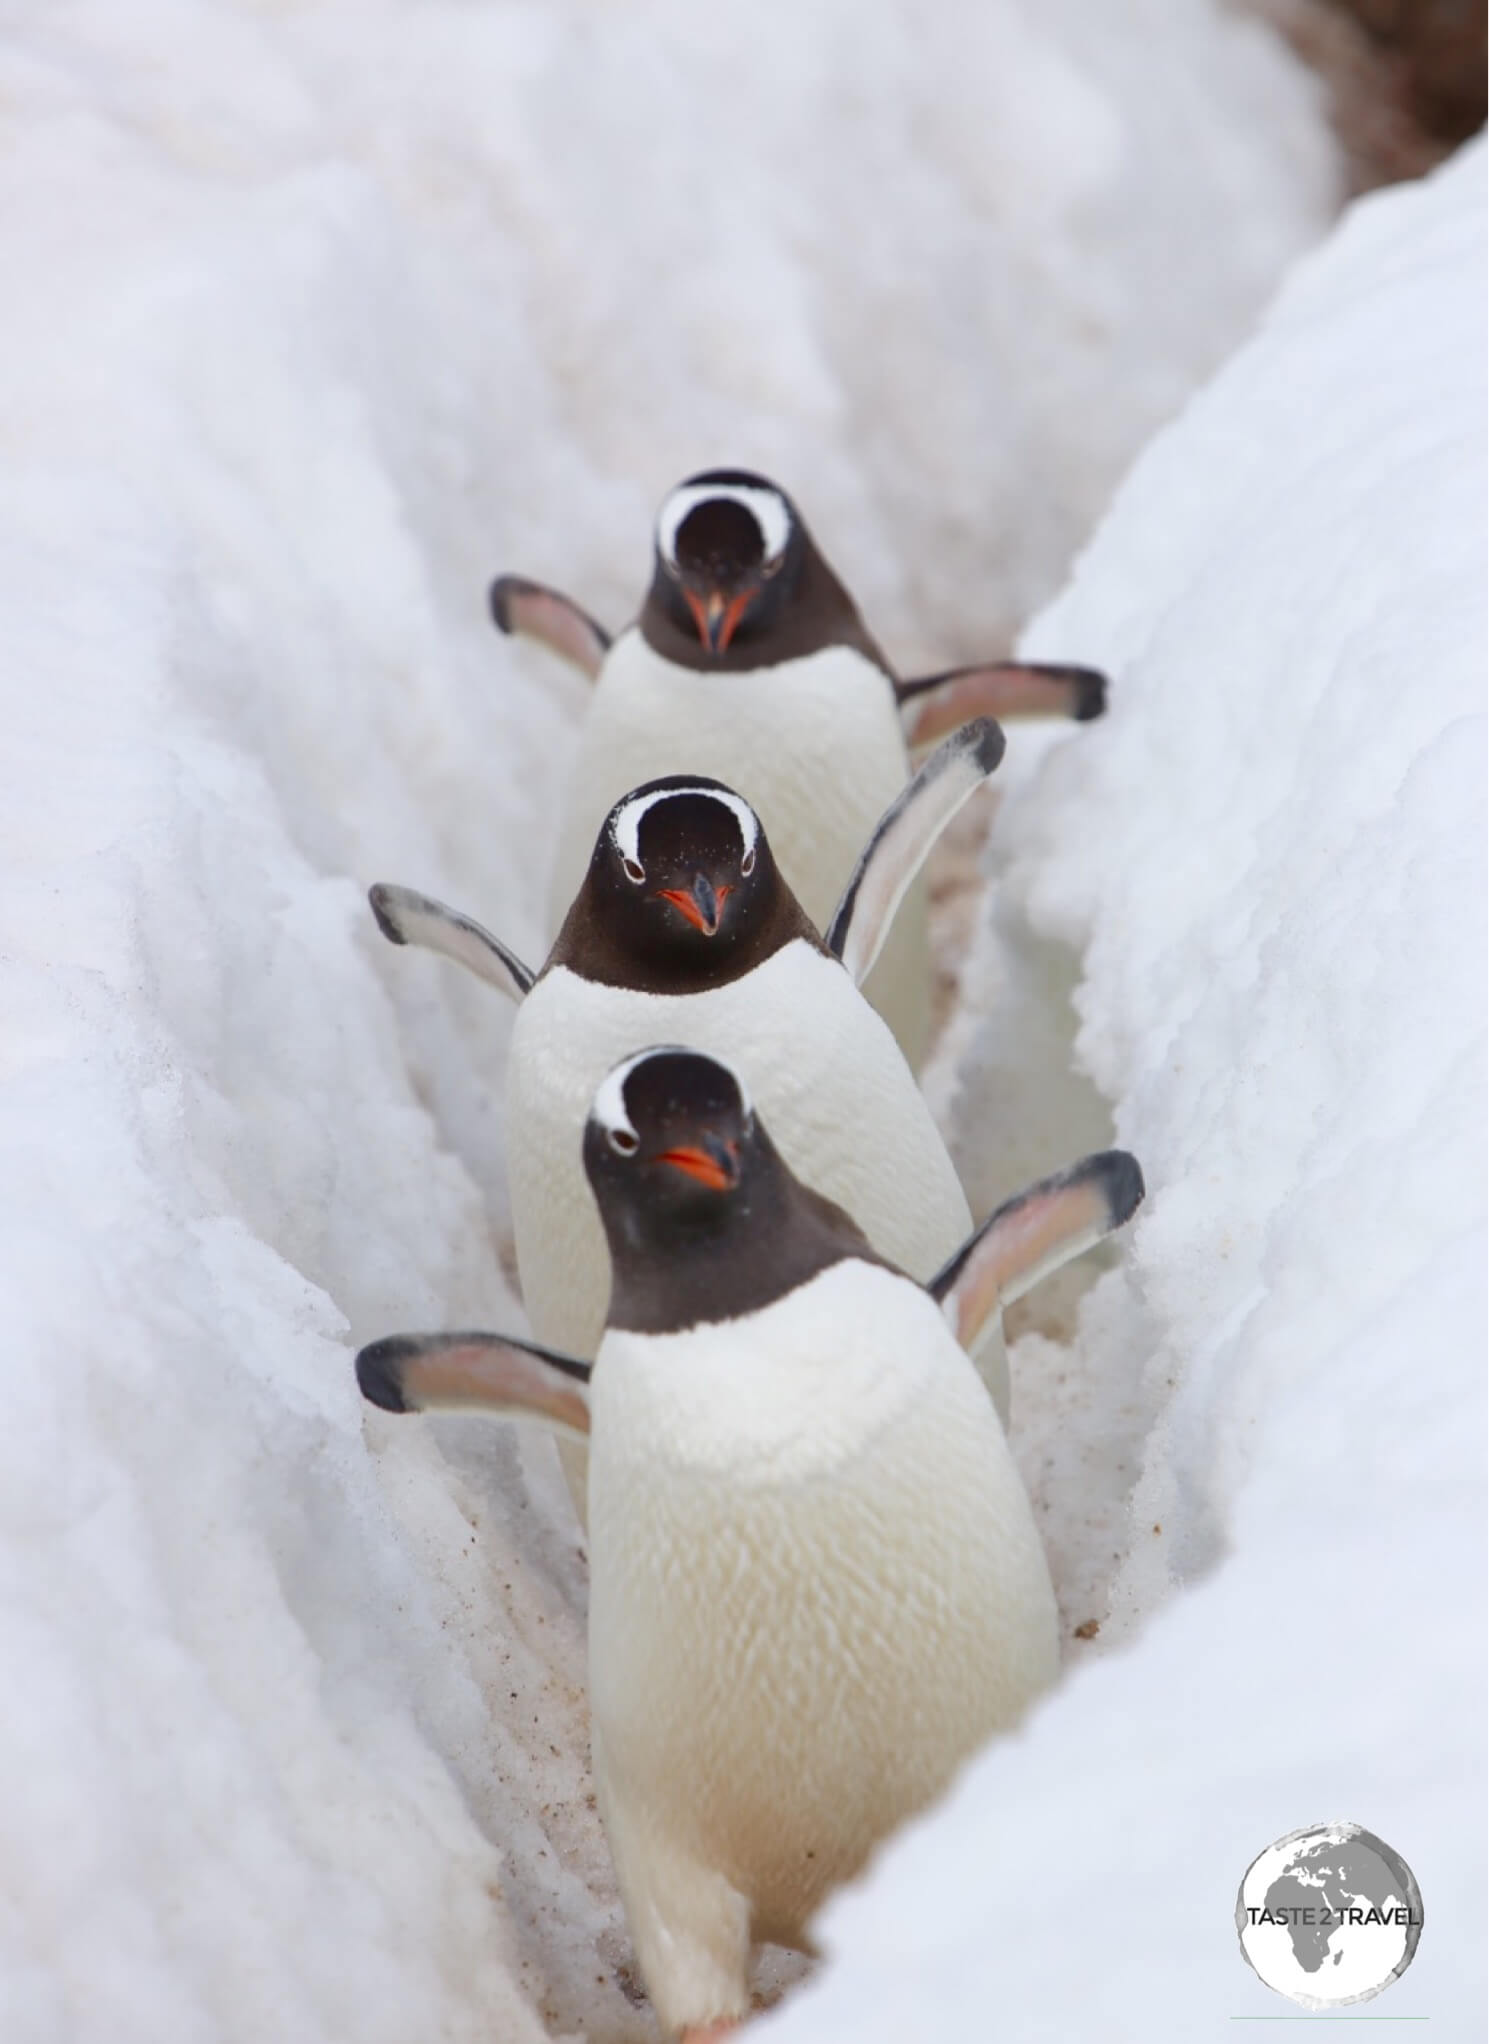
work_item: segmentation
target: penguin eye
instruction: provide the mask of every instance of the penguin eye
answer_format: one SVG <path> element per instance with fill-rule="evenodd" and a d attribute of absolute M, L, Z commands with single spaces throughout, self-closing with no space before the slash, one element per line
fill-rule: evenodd
<path fill-rule="evenodd" d="M 632 1132 L 624 1128 L 614 1128 L 608 1131 L 610 1144 L 614 1150 L 623 1155 L 633 1154 L 639 1146 L 639 1138 Z"/>
<path fill-rule="evenodd" d="M 741 862 L 740 870 L 742 877 L 748 877 L 754 871 L 756 862 L 756 849 L 752 846 L 746 853 Z"/>
<path fill-rule="evenodd" d="M 623 858 L 623 867 L 627 877 L 635 884 L 642 884 L 646 877 L 644 867 L 636 860 L 627 856 Z"/>

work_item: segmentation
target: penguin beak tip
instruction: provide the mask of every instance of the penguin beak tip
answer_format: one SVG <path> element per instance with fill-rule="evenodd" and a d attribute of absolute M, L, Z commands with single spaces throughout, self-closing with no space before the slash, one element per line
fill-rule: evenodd
<path fill-rule="evenodd" d="M 700 642 L 709 653 L 717 655 L 726 651 L 745 613 L 758 591 L 758 585 L 752 584 L 730 599 L 715 590 L 700 598 L 691 591 L 684 592 L 698 631 Z"/>
<path fill-rule="evenodd" d="M 739 1182 L 738 1144 L 725 1142 L 713 1136 L 705 1136 L 699 1144 L 678 1145 L 658 1154 L 657 1160 L 685 1173 L 713 1191 L 733 1191 Z"/>
<path fill-rule="evenodd" d="M 733 888 L 726 886 L 715 889 L 705 876 L 699 875 L 690 888 L 670 888 L 657 890 L 657 896 L 673 905 L 691 925 L 708 937 L 716 936 L 721 923 L 724 901 Z"/>

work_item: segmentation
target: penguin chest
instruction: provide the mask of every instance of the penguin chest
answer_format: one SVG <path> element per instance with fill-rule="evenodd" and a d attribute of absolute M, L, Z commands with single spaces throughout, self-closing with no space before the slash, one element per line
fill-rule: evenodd
<path fill-rule="evenodd" d="M 758 1937 L 796 1938 L 822 1895 L 855 1872 L 885 1833 L 940 1792 L 969 1753 L 1016 1719 L 1056 1672 L 1055 1606 L 1040 1542 L 1000 1427 L 971 1367 L 925 1294 L 895 1274 L 849 1260 L 755 1314 L 662 1337 L 607 1333 L 595 1368 L 591 1476 L 591 1691 L 602 1805 L 625 1839 L 649 1828 L 674 1853 L 722 1873 L 750 1903 Z"/>
<path fill-rule="evenodd" d="M 517 1011 L 508 1064 L 508 1150 L 513 1221 L 525 1302 L 538 1339 L 589 1356 L 596 1352 L 609 1295 L 609 1257 L 582 1163 L 583 1127 L 600 1080 L 622 1059 L 651 1044 L 677 1043 L 724 1058 L 738 1069 L 787 1164 L 804 1182 L 846 1208 L 879 1252 L 921 1280 L 932 1275 L 963 1241 L 972 1223 L 960 1183 L 927 1106 L 886 1025 L 865 1002 L 838 963 L 797 940 L 736 982 L 693 995 L 667 996 L 602 985 L 558 967 L 543 976 Z"/>

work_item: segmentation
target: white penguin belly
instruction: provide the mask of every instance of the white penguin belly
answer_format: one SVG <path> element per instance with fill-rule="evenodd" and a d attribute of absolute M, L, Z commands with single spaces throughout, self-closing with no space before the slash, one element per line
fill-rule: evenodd
<path fill-rule="evenodd" d="M 1054 1593 L 1030 1508 L 995 1413 L 932 1302 L 888 1272 L 851 1261 L 835 1266 L 755 1315 L 659 1337 L 607 1332 L 592 1380 L 590 1673 L 597 1784 L 640 1957 L 666 2020 L 666 1970 L 694 1939 L 726 1971 L 731 1919 L 718 1894 L 742 1897 L 753 1936 L 795 1942 L 827 1890 L 855 1873 L 884 1834 L 943 1790 L 961 1763 L 993 1733 L 1012 1725 L 1057 1672 Z"/>
<path fill-rule="evenodd" d="M 609 1302 L 610 1264 L 599 1217 L 583 1168 L 581 1136 L 599 1082 L 621 1059 L 648 1045 L 674 1043 L 722 1057 L 739 1071 L 774 1142 L 796 1176 L 846 1209 L 878 1252 L 923 1282 L 935 1273 L 971 1231 L 971 1218 L 959 1180 L 928 1108 L 887 1027 L 858 994 L 841 965 L 802 942 L 794 940 L 757 969 L 729 985 L 688 996 L 653 995 L 591 982 L 559 966 L 542 977 L 519 1007 L 509 1053 L 507 1085 L 508 1168 L 517 1257 L 528 1315 L 539 1341 L 587 1357 L 595 1355 Z"/>
<path fill-rule="evenodd" d="M 825 929 L 870 834 L 909 776 L 908 755 L 890 683 L 880 670 L 851 648 L 831 648 L 801 660 L 737 675 L 696 672 L 665 661 L 633 627 L 612 645 L 596 682 L 580 736 L 550 892 L 550 924 L 555 934 L 585 874 L 599 827 L 615 801 L 649 779 L 672 773 L 701 773 L 720 780 L 745 797 L 761 817 L 778 864 L 811 920 Z M 906 898 L 864 992 L 892 1026 L 913 1068 L 924 1055 L 929 1033 L 929 977 L 924 890 L 917 884 Z"/>

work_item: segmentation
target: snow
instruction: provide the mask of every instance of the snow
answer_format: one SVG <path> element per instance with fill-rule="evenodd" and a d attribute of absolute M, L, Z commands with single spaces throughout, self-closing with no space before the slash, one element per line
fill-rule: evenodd
<path fill-rule="evenodd" d="M 499 6 L 80 0 L 12 14 L 2 40 L 0 608 L 7 624 L 0 782 L 0 1186 L 7 1425 L 0 1439 L 0 2033 L 17 2044 L 527 2038 L 580 2027 L 615 2044 L 647 2034 L 586 1776 L 581 1561 L 550 1450 L 501 1430 L 383 1421 L 355 1396 L 353 1347 L 397 1327 L 521 1323 L 506 1281 L 501 1069 L 510 1013 L 486 988 L 380 941 L 362 897 L 377 878 L 429 888 L 534 956 L 558 782 L 583 687 L 490 632 L 482 591 L 502 566 L 551 577 L 614 625 L 637 600 L 656 503 L 677 477 L 716 459 L 778 472 L 908 668 L 986 654 L 1048 593 L 1136 447 L 1216 362 L 1326 216 L 1334 170 L 1307 82 L 1262 32 L 1199 0 L 915 8 L 841 0 L 792 15 L 788 63 L 757 5 Z M 1121 1021 L 1091 994 L 1092 1070 L 1122 1100 Z M 1156 1300 L 1178 1329 L 1204 1304 Z"/>
<path fill-rule="evenodd" d="M 1427 1922 L 1417 1960 L 1381 2010 L 1456 2038 L 1478 2034 L 1483 2010 L 1484 1440 L 1484 148 L 1476 145 L 1424 186 L 1367 200 L 1294 276 L 1253 340 L 1139 461 L 1065 591 L 1025 635 L 1026 652 L 1113 660 L 1113 712 L 1100 731 L 1053 745 L 1006 800 L 993 832 L 994 885 L 961 1038 L 982 1102 L 962 1145 L 993 1140 L 1000 1070 L 1016 1071 L 1035 998 L 1019 985 L 1040 945 L 1079 957 L 1077 1055 L 1145 1169 L 1150 1194 L 1122 1260 L 1085 1299 L 1071 1352 L 1033 1335 L 1014 1351 L 1014 1399 L 1056 1370 L 1074 1383 L 1019 1442 L 1035 1490 L 1078 1548 L 1077 1507 L 1096 1474 L 1084 1549 L 1064 1558 L 1064 1596 L 1104 1623 L 1098 1644 L 1016 1740 L 999 1745 L 824 1918 L 832 1965 L 761 2033 L 816 2044 L 926 2036 L 1221 2038 L 1236 2019 L 1286 2010 L 1239 1962 L 1232 1914 L 1239 1879 L 1256 1852 L 1300 1824 L 1349 1817 L 1391 1842 L 1418 1875 Z M 1098 1494 L 1125 1433 L 1138 1477 L 1128 1509 Z"/>

